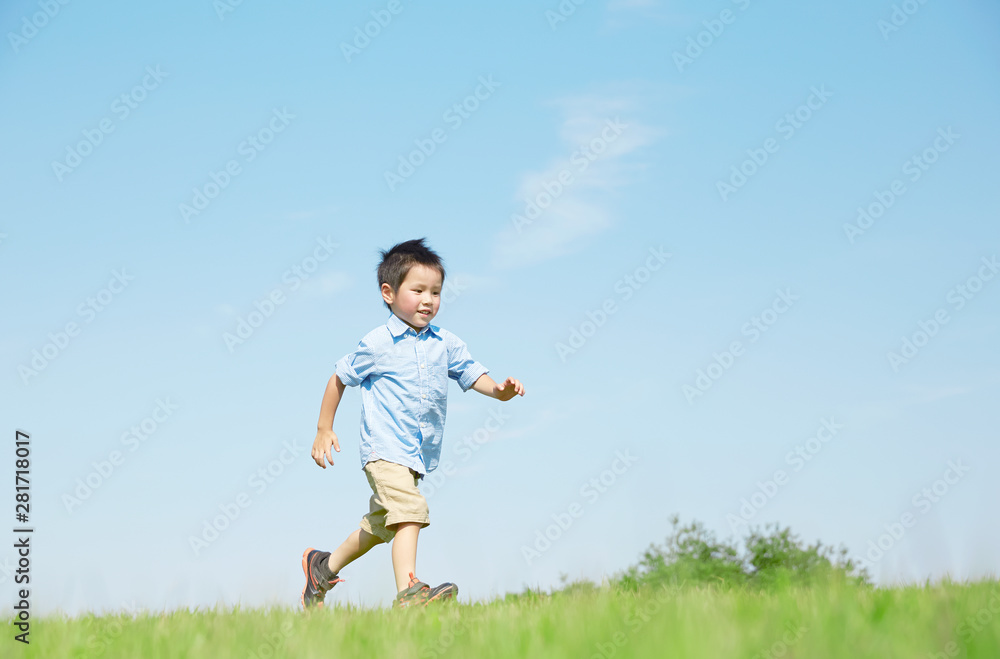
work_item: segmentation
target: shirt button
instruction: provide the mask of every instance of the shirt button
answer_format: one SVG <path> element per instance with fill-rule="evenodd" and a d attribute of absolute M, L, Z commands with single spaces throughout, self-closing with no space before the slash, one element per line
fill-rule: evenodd
<path fill-rule="evenodd" d="M 420 368 L 424 368 L 425 366 L 425 364 L 420 364 Z"/>
<path fill-rule="evenodd" d="M 426 395 L 422 395 L 421 397 L 422 399 L 426 399 Z"/>

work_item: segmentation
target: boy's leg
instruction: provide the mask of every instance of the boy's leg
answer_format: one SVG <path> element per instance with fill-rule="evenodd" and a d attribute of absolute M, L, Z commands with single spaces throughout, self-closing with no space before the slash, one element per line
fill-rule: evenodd
<path fill-rule="evenodd" d="M 353 533 L 332 553 L 323 552 L 308 547 L 303 554 L 302 565 L 306 580 L 302 593 L 301 602 L 304 608 L 323 607 L 325 595 L 335 584 L 343 580 L 338 578 L 338 573 L 345 566 L 366 553 L 373 547 L 383 542 L 383 540 L 359 528 Z"/>
<path fill-rule="evenodd" d="M 406 590 L 410 582 L 410 575 L 416 572 L 415 566 L 418 537 L 422 524 L 415 522 L 403 522 L 396 525 L 396 531 L 392 546 L 392 561 L 398 592 Z"/>
<path fill-rule="evenodd" d="M 457 594 L 457 587 L 449 583 L 433 589 L 414 577 L 418 536 L 421 528 L 430 524 L 427 503 L 418 486 L 419 474 L 411 468 L 382 460 L 367 462 L 365 468 L 373 493 L 370 503 L 371 512 L 361 522 L 362 529 L 380 537 L 385 542 L 392 542 L 392 557 L 394 576 L 397 586 L 397 597 L 394 601 L 394 606 L 406 606 L 425 603 L 433 599 L 445 599 Z"/>
<path fill-rule="evenodd" d="M 402 522 L 397 524 L 392 549 L 392 559 L 398 594 L 394 605 L 405 606 L 424 604 L 433 601 L 451 599 L 457 595 L 458 587 L 452 583 L 445 583 L 433 588 L 415 578 L 415 563 L 418 535 L 423 524 L 414 522 Z"/>
<path fill-rule="evenodd" d="M 410 575 L 415 572 L 417 541 L 420 528 L 429 524 L 427 501 L 420 492 L 418 485 L 419 474 L 411 468 L 384 460 L 375 460 L 366 463 L 364 469 L 373 493 L 370 502 L 370 512 L 361 521 L 362 530 L 378 536 L 385 542 L 392 542 L 392 562 L 398 593 L 407 590 L 410 584 Z"/>
<path fill-rule="evenodd" d="M 333 574 L 337 574 L 347 565 L 366 553 L 375 546 L 384 542 L 382 539 L 360 528 L 352 533 L 328 558 L 328 567 Z"/>

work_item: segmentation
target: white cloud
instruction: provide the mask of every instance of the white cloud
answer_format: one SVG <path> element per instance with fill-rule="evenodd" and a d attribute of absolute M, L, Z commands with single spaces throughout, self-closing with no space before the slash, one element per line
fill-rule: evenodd
<path fill-rule="evenodd" d="M 350 288 L 353 283 L 353 278 L 345 273 L 335 272 L 317 276 L 313 276 L 303 282 L 301 287 L 297 293 L 293 292 L 287 295 L 292 296 L 300 293 L 306 296 L 323 298 L 330 297 Z"/>
<path fill-rule="evenodd" d="M 508 218 L 507 224 L 496 237 L 493 259 L 497 267 L 512 267 L 538 262 L 574 251 L 613 224 L 613 213 L 609 207 L 609 198 L 617 189 L 629 184 L 646 166 L 631 157 L 663 133 L 633 117 L 638 105 L 630 97 L 586 95 L 555 100 L 550 104 L 561 108 L 565 117 L 557 132 L 564 145 L 562 155 L 552 160 L 542 170 L 523 173 L 515 195 L 511 213 L 529 220 L 530 224 Z M 531 220 L 527 214 L 534 212 L 529 201 L 535 201 L 538 207 L 545 206 L 550 197 L 554 200 Z M 560 184 L 560 175 L 570 183 Z"/>
<path fill-rule="evenodd" d="M 286 301 L 299 297 L 324 298 L 333 296 L 352 287 L 354 280 L 350 275 L 340 272 L 332 272 L 321 275 L 314 275 L 302 281 L 297 289 L 292 291 L 289 285 L 278 284 L 258 297 L 262 299 L 274 291 L 282 291 Z M 215 312 L 228 319 L 233 319 L 238 317 L 252 309 L 253 300 L 238 304 L 226 302 L 216 305 Z"/>

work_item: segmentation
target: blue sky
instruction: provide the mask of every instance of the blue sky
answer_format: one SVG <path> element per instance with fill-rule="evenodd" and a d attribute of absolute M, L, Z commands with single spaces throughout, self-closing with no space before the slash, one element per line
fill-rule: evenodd
<path fill-rule="evenodd" d="M 360 396 L 350 389 L 334 423 L 344 448 L 334 468 L 320 471 L 308 457 L 324 388 L 335 363 L 386 317 L 374 274 L 380 248 L 421 236 L 444 257 L 449 278 L 437 323 L 460 336 L 495 378 L 519 377 L 528 395 L 505 404 L 452 386 L 443 454 L 451 467 L 426 484 L 433 524 L 420 536 L 420 578 L 459 583 L 463 600 L 558 584 L 560 574 L 598 580 L 632 564 L 650 543 L 664 540 L 672 514 L 702 522 L 722 537 L 774 521 L 866 560 L 879 584 L 996 574 L 999 536 L 986 504 L 997 499 L 998 318 L 996 156 L 1000 144 L 999 11 L 994 3 L 791 3 L 624 0 L 560 4 L 515 2 L 465 8 L 409 2 L 238 4 L 198 1 L 156 6 L 116 3 L 57 5 L 10 1 L 0 11 L 6 42 L 0 62 L 3 207 L 0 241 L 4 317 L 0 387 L 5 433 L 31 433 L 32 599 L 37 612 L 298 602 L 303 547 L 333 548 L 356 527 L 370 496 L 357 453 Z M 330 601 L 387 606 L 394 593 L 389 551 L 382 546 L 346 570 Z M 10 542 L 0 552 L 3 602 L 13 601 Z M 0 481 L 14 482 L 13 440 L 0 464 Z"/>

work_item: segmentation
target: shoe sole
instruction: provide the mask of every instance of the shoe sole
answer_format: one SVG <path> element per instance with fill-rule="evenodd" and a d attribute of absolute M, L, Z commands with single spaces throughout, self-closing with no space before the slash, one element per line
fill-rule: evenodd
<path fill-rule="evenodd" d="M 314 548 L 310 547 L 303 552 L 302 559 L 302 567 L 306 580 L 306 585 L 304 585 L 300 598 L 300 602 L 304 610 L 309 610 L 310 607 L 307 607 L 304 600 L 306 590 L 311 582 L 311 577 L 309 573 L 308 558 L 309 553 L 316 550 Z M 324 608 L 323 602 L 321 601 L 312 608 Z"/>

